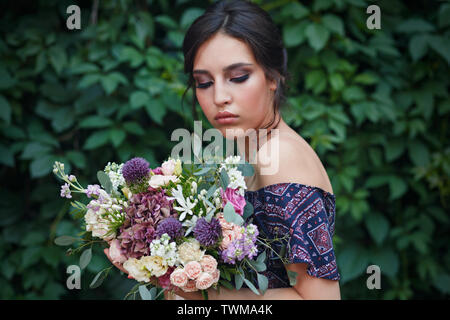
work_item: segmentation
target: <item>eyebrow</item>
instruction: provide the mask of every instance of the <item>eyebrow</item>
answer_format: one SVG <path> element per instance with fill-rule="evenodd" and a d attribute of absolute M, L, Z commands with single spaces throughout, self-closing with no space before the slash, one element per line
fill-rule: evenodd
<path fill-rule="evenodd" d="M 227 72 L 233 69 L 235 69 L 242 66 L 249 66 L 253 65 L 251 63 L 247 63 L 239 62 L 240 63 L 235 63 L 223 68 L 223 72 Z M 197 69 L 193 71 L 193 74 L 210 74 L 209 71 L 201 69 Z"/>

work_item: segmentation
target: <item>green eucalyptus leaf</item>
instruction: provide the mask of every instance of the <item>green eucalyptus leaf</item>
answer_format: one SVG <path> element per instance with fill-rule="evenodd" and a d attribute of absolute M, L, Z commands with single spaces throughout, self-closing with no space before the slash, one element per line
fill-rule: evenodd
<path fill-rule="evenodd" d="M 81 269 L 83 269 L 90 263 L 92 256 L 92 250 L 93 249 L 89 248 L 85 250 L 84 250 L 80 257 L 79 265 Z"/>
<path fill-rule="evenodd" d="M 259 273 L 257 273 L 257 278 L 259 290 L 260 290 L 262 295 L 264 295 L 268 288 L 268 279 L 266 276 Z"/>
<path fill-rule="evenodd" d="M 147 289 L 145 285 L 140 285 L 139 288 L 139 292 L 142 299 L 143 300 L 153 300 L 153 297 L 149 290 Z"/>
<path fill-rule="evenodd" d="M 244 279 L 242 275 L 240 274 L 236 274 L 235 277 L 235 284 L 236 290 L 239 290 L 242 286 Z"/>
<path fill-rule="evenodd" d="M 98 171 L 97 174 L 98 181 L 99 181 L 101 185 L 108 194 L 110 194 L 112 191 L 112 183 L 108 175 L 103 171 Z"/>
<path fill-rule="evenodd" d="M 54 243 L 59 246 L 66 246 L 70 245 L 79 240 L 80 239 L 70 236 L 60 236 L 56 238 L 55 237 Z"/>
<path fill-rule="evenodd" d="M 256 288 L 253 283 L 252 283 L 248 280 L 244 278 L 244 281 L 249 288 L 257 295 L 260 295 L 260 293 Z"/>

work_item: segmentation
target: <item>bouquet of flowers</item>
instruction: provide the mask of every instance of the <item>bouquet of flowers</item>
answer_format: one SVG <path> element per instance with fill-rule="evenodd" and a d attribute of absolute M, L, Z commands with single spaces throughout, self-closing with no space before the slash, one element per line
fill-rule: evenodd
<path fill-rule="evenodd" d="M 66 174 L 63 163 L 55 162 L 53 170 L 54 174 L 65 182 L 61 187 L 61 197 L 72 198 L 72 193 L 82 193 L 92 200 L 86 205 L 79 201 L 71 202 L 78 217 L 84 219 L 85 230 L 79 234 L 82 238 L 63 236 L 54 240 L 57 245 L 68 245 L 77 241 L 83 243 L 72 252 L 76 252 L 96 242 L 108 245 L 111 260 L 122 265 L 131 277 L 139 282 L 129 294 L 139 292 L 142 298 L 154 299 L 158 288 L 162 291 L 180 288 L 186 292 L 201 290 L 207 300 L 207 289 L 211 287 L 218 289 L 222 287 L 239 289 L 244 283 L 257 294 L 267 291 L 268 280 L 261 272 L 265 271 L 266 250 L 270 248 L 261 236 L 257 227 L 250 222 L 254 207 L 243 198 L 246 187 L 244 177 L 253 175 L 253 167 L 238 156 L 230 156 L 224 159 L 200 160 L 200 164 L 185 164 L 179 159 L 169 158 L 159 166 L 152 169 L 144 158 L 134 158 L 122 164 L 108 162 L 105 168 L 97 173 L 98 183 L 82 187 L 75 176 Z M 91 288 L 98 286 L 113 266 L 98 273 L 91 284 Z M 91 253 L 85 250 L 79 259 L 85 264 Z"/>

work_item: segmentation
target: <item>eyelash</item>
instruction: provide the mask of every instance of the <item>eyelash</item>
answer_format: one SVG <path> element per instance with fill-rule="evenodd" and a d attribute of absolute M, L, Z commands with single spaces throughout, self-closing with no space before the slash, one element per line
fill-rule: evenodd
<path fill-rule="evenodd" d="M 233 78 L 230 80 L 234 81 L 233 80 L 238 83 L 241 83 L 247 80 L 249 76 L 248 74 L 237 78 Z M 207 82 L 209 83 L 200 84 L 195 88 L 204 89 L 205 89 L 209 87 L 211 83 L 212 82 Z"/>

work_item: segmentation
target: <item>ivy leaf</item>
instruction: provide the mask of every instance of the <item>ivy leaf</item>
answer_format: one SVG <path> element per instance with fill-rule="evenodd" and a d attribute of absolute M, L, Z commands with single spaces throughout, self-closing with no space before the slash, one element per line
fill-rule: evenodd
<path fill-rule="evenodd" d="M 8 101 L 8 100 L 5 99 L 3 95 L 0 95 L 0 118 L 3 119 L 8 125 L 11 121 L 11 119 L 12 109 Z"/>
<path fill-rule="evenodd" d="M 136 91 L 132 93 L 130 97 L 130 103 L 133 109 L 137 109 L 147 105 L 148 104 L 150 100 L 150 96 L 146 92 L 142 91 Z"/>
<path fill-rule="evenodd" d="M 326 27 L 332 32 L 339 34 L 339 35 L 344 36 L 344 25 L 342 21 L 342 19 L 335 15 L 331 14 L 327 14 L 323 16 L 321 20 L 324 26 Z"/>
<path fill-rule="evenodd" d="M 370 213 L 366 220 L 365 219 L 366 225 L 366 226 L 371 236 L 378 245 L 381 245 L 386 237 L 388 233 L 389 229 L 389 223 L 387 219 L 382 215 L 377 213 Z"/>
<path fill-rule="evenodd" d="M 316 23 L 312 23 L 314 24 L 311 24 L 306 27 L 305 34 L 308 40 L 308 42 L 313 49 L 318 52 L 319 51 L 325 46 L 330 36 L 330 31 L 321 24 Z"/>
<path fill-rule="evenodd" d="M 110 133 L 109 135 L 109 130 L 102 130 L 100 131 L 94 132 L 93 134 L 89 136 L 84 145 L 83 148 L 87 150 L 95 149 L 104 145 L 109 141 Z"/>
<path fill-rule="evenodd" d="M 305 21 L 301 23 L 295 23 L 284 26 L 283 31 L 283 37 L 285 44 L 287 48 L 297 46 L 304 42 L 305 38 L 305 31 L 308 25 L 309 24 Z"/>
<path fill-rule="evenodd" d="M 405 21 L 399 24 L 396 29 L 397 32 L 409 33 L 430 32 L 435 31 L 435 27 L 433 25 L 426 21 L 422 19 L 418 18 L 413 18 Z"/>
<path fill-rule="evenodd" d="M 412 58 L 414 62 L 416 62 L 420 60 L 427 52 L 428 46 L 428 38 L 426 35 L 420 34 L 419 35 L 415 35 L 410 39 L 409 44 L 409 51 Z"/>

